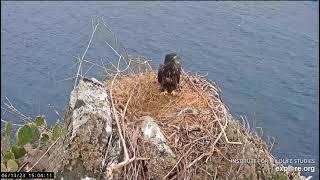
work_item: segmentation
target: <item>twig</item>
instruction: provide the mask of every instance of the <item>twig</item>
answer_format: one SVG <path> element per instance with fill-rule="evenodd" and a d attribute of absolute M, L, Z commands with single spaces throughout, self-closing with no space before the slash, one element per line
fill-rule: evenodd
<path fill-rule="evenodd" d="M 91 35 L 91 37 L 88 44 L 86 49 L 83 54 L 80 60 L 80 63 L 79 64 L 77 73 L 75 82 L 74 87 L 75 89 L 78 79 L 78 78 L 82 64 L 84 58 L 90 46 L 94 35 L 97 28 L 99 24 L 100 23 L 97 23 Z"/>
<path fill-rule="evenodd" d="M 120 58 L 121 56 L 109 43 L 105 41 L 105 43 L 117 54 Z"/>
<path fill-rule="evenodd" d="M 118 169 L 124 166 L 125 166 L 130 163 L 134 161 L 135 160 L 148 160 L 151 158 L 142 158 L 140 157 L 138 158 L 134 156 L 134 157 L 123 161 L 113 166 L 108 170 L 108 174 L 111 175 L 113 171 Z"/>
<path fill-rule="evenodd" d="M 25 162 L 25 163 L 21 165 L 21 167 L 16 171 L 19 172 L 30 162 Z"/>
<path fill-rule="evenodd" d="M 115 118 L 118 129 L 119 134 L 124 150 L 125 157 L 124 158 L 125 160 L 129 159 L 128 156 L 127 148 L 126 147 L 125 142 L 121 129 L 119 121 L 117 114 L 117 112 L 114 105 L 113 96 L 113 88 L 114 82 L 117 76 L 118 76 L 118 72 L 114 77 L 112 83 L 111 82 L 110 93 L 110 97 L 113 111 L 114 117 Z"/>
<path fill-rule="evenodd" d="M 218 121 L 218 123 L 221 129 L 221 134 L 222 132 L 225 138 L 227 143 L 230 144 L 243 144 L 240 142 L 235 142 L 229 141 L 226 134 L 225 129 L 227 126 L 228 120 L 226 115 L 225 118 L 225 124 L 223 127 L 220 121 Z M 191 83 L 195 89 L 207 103 L 214 115 L 217 120 L 218 118 L 218 117 L 215 112 L 212 106 L 207 100 L 204 96 L 198 89 L 194 84 L 193 82 L 187 74 L 186 75 Z M 225 108 L 223 108 L 224 112 L 224 114 L 226 114 L 225 112 Z"/>
<path fill-rule="evenodd" d="M 2 109 L 12 114 L 13 115 L 15 115 L 25 122 L 28 123 L 32 123 L 32 118 L 28 117 L 27 116 L 23 114 L 19 111 L 13 106 L 11 105 L 9 105 L 6 103 L 3 104 L 7 107 L 5 108 L 1 106 L 1 110 Z"/>
<path fill-rule="evenodd" d="M 179 116 L 185 112 L 189 110 L 194 111 L 194 109 L 189 107 L 183 109 L 176 115 Z"/>
<path fill-rule="evenodd" d="M 247 124 L 248 129 L 247 127 L 248 131 L 249 133 L 251 131 L 250 124 L 246 116 L 244 116 L 244 120 L 245 119 L 247 123 Z"/>
<path fill-rule="evenodd" d="M 92 64 L 84 74 L 83 76 L 84 76 L 93 68 L 94 64 Z"/>
<path fill-rule="evenodd" d="M 213 175 L 206 170 L 198 166 L 195 166 L 198 168 L 209 175 L 209 176 L 214 177 Z"/>
<path fill-rule="evenodd" d="M 21 127 L 25 125 L 18 124 L 15 124 L 13 123 L 12 125 Z M 1 119 L 1 122 L 8 123 L 8 121 Z"/>
<path fill-rule="evenodd" d="M 261 127 L 257 127 L 255 128 L 260 129 L 261 133 L 261 136 L 259 137 L 262 137 L 264 133 L 263 134 L 263 129 Z"/>
<path fill-rule="evenodd" d="M 62 79 L 63 80 L 58 80 L 55 82 L 61 82 L 69 80 L 76 78 L 76 76 L 71 76 L 73 77 Z"/>
<path fill-rule="evenodd" d="M 102 171 L 104 172 L 105 171 L 105 167 L 107 166 L 106 162 L 108 153 L 109 152 L 109 148 L 111 145 L 112 140 L 113 136 L 113 132 L 111 130 L 111 132 L 108 142 L 104 157 L 102 164 Z M 101 174 L 101 179 L 103 175 L 104 174 Z"/>
<path fill-rule="evenodd" d="M 269 152 L 271 152 L 273 147 L 275 143 L 275 139 L 276 138 L 272 137 L 273 141 L 269 150 Z"/>
<path fill-rule="evenodd" d="M 177 166 L 180 162 L 189 152 L 193 147 L 192 145 L 185 154 L 184 153 L 173 167 L 166 175 L 163 179 L 163 180 L 166 179 Z"/>
<path fill-rule="evenodd" d="M 217 174 L 217 168 L 216 166 L 215 171 L 214 180 L 216 180 Z"/>
<path fill-rule="evenodd" d="M 113 99 L 113 86 L 116 78 L 119 74 L 119 69 L 117 69 L 117 72 L 114 77 L 111 83 L 110 92 L 110 97 L 113 111 L 114 117 L 116 121 L 117 126 L 119 134 L 122 144 L 124 151 L 124 161 L 121 162 L 109 168 L 111 169 L 108 170 L 108 174 L 111 175 L 113 170 L 116 169 L 120 168 L 120 167 L 124 166 L 133 161 L 137 158 L 135 157 L 129 159 L 128 151 L 125 142 L 125 140 L 122 133 L 119 121 L 117 114 L 117 112 L 115 108 L 115 105 Z M 114 49 L 110 46 L 119 56 L 119 60 L 117 61 L 120 61 L 121 57 Z M 124 116 L 125 114 L 125 110 L 123 114 Z"/>
<path fill-rule="evenodd" d="M 26 123 L 29 124 L 29 123 L 33 123 L 33 119 L 32 118 L 25 115 L 16 109 L 9 100 L 10 99 L 6 98 L 8 102 L 9 103 L 5 103 L 3 104 L 7 107 L 5 108 L 1 106 L 1 109 L 5 110 L 5 112 L 7 112 L 11 113 L 11 114 L 16 116 L 22 120 Z M 45 127 L 40 127 L 38 128 L 44 129 L 50 132 L 51 132 L 51 130 Z M 17 126 L 19 126 L 18 124 L 14 124 Z M 19 125 L 21 126 L 23 126 L 23 125 Z"/>
<path fill-rule="evenodd" d="M 189 168 L 195 164 L 197 162 L 202 159 L 202 158 L 211 154 L 211 152 L 207 152 L 209 153 L 204 153 L 197 158 L 186 167 Z"/>
<path fill-rule="evenodd" d="M 243 116 L 240 115 L 241 121 L 242 119 L 243 128 L 246 129 L 246 123 L 243 117 Z"/>
<path fill-rule="evenodd" d="M 40 161 L 49 151 L 57 142 L 60 138 L 60 136 L 47 150 L 37 161 L 29 170 L 26 171 L 29 172 L 40 162 Z"/>
<path fill-rule="evenodd" d="M 244 150 L 245 152 L 246 141 L 245 141 L 243 146 L 242 153 L 242 159 L 244 159 L 245 154 Z M 238 173 L 239 173 L 244 162 L 242 161 L 241 160 L 241 164 L 240 164 L 238 169 L 237 172 Z"/>
<path fill-rule="evenodd" d="M 134 87 L 133 86 L 132 91 L 128 100 L 125 106 L 124 110 L 122 114 L 121 120 L 124 125 L 124 123 L 125 116 L 127 109 L 127 108 L 132 97 L 134 93 L 136 87 L 138 83 L 136 83 Z M 128 152 L 125 151 L 124 154 L 125 152 L 125 157 L 129 157 Z"/>
<path fill-rule="evenodd" d="M 222 155 L 221 156 L 227 160 L 227 161 L 232 162 L 231 160 L 226 157 L 225 156 L 218 148 L 215 148 L 218 153 Z"/>
<path fill-rule="evenodd" d="M 10 105 L 10 106 L 14 107 L 13 106 L 11 102 L 7 97 L 6 95 L 5 98 L 8 102 Z"/>

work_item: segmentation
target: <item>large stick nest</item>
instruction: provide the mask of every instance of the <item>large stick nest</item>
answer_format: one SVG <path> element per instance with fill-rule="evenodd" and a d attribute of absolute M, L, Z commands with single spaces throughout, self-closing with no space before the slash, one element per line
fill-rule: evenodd
<path fill-rule="evenodd" d="M 253 134 L 230 115 L 227 108 L 220 98 L 220 92 L 218 87 L 205 78 L 197 75 L 191 75 L 184 72 L 181 78 L 179 90 L 173 95 L 160 93 L 155 70 L 151 69 L 149 64 L 146 61 L 131 69 L 130 73 L 124 74 L 118 73 L 113 80 L 106 81 L 107 86 L 112 92 L 112 101 L 118 116 L 123 116 L 120 120 L 120 127 L 126 146 L 129 157 L 143 157 L 143 160 L 137 160 L 128 161 L 120 168 L 121 172 L 117 174 L 117 178 L 131 179 L 223 179 L 227 176 L 239 179 L 246 178 L 254 179 L 264 177 L 272 172 L 272 157 L 266 144 L 261 138 Z M 151 143 L 144 139 L 140 130 L 141 122 L 141 117 L 146 115 L 151 116 L 160 127 L 167 140 L 167 144 L 171 149 L 175 156 L 169 159 L 158 153 Z M 236 159 L 258 159 L 255 163 L 249 163 L 235 162 Z M 119 132 L 114 132 L 117 137 Z"/>

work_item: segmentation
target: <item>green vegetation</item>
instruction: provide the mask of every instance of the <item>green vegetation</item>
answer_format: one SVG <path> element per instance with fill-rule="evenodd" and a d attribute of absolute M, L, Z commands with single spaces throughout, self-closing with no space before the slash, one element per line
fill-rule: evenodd
<path fill-rule="evenodd" d="M 275 172 L 275 173 L 268 177 L 268 180 L 287 180 L 288 179 L 288 175 L 283 172 Z"/>
<path fill-rule="evenodd" d="M 15 172 L 21 169 L 23 164 L 22 165 L 23 160 L 27 155 L 30 148 L 26 148 L 31 146 L 31 149 L 42 148 L 47 148 L 47 145 L 52 143 L 60 137 L 62 132 L 61 127 L 59 119 L 52 128 L 49 128 L 47 124 L 44 116 L 37 116 L 33 122 L 27 123 L 23 125 L 16 125 L 20 127 L 15 131 L 15 136 L 13 135 L 14 131 L 13 128 L 15 125 L 12 121 L 1 121 L 5 122 L 5 126 L 2 130 L 1 137 L 1 172 Z"/>

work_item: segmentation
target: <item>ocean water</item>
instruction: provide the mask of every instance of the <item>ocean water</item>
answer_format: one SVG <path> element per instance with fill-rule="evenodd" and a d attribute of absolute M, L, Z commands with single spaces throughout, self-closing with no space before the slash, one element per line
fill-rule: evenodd
<path fill-rule="evenodd" d="M 87 46 L 92 30 L 92 18 L 102 17 L 129 52 L 140 55 L 151 60 L 154 68 L 162 61 L 166 53 L 174 51 L 181 55 L 183 67 L 187 70 L 204 74 L 208 73 L 208 78 L 218 83 L 223 93 L 223 98 L 227 105 L 235 116 L 245 115 L 251 124 L 252 129 L 259 131 L 258 127 L 262 127 L 264 136 L 274 137 L 276 141 L 273 152 L 277 158 L 302 159 L 315 159 L 316 164 L 294 164 L 294 166 L 316 166 L 316 172 L 307 172 L 303 174 L 312 175 L 318 180 L 319 166 L 319 117 L 319 27 L 318 1 L 269 2 L 152 2 L 1 2 L 1 97 L 2 105 L 6 101 L 5 96 L 22 112 L 29 116 L 34 116 L 40 113 L 45 114 L 50 125 L 59 117 L 55 112 L 56 109 L 62 117 L 64 107 L 68 101 L 68 95 L 74 84 L 74 79 L 64 80 L 73 77 L 77 70 L 76 57 L 81 56 Z M 96 33 L 92 47 L 88 51 L 86 59 L 99 62 L 108 58 L 114 58 L 111 52 L 103 42 L 107 38 L 102 29 Z M 88 74 L 100 76 L 101 72 L 92 69 Z M 2 113 L 1 118 L 14 118 Z"/>

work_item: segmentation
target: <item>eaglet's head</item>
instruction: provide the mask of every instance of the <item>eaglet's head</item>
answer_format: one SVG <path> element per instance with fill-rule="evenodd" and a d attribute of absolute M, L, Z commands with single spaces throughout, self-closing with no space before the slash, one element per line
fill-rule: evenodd
<path fill-rule="evenodd" d="M 177 60 L 177 54 L 175 53 L 169 53 L 171 54 L 166 54 L 164 63 L 173 62 L 176 60 Z"/>

